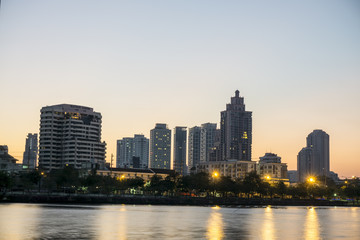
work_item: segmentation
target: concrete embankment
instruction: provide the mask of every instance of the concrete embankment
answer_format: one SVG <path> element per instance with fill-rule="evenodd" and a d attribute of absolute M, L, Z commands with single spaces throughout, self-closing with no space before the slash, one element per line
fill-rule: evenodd
<path fill-rule="evenodd" d="M 134 204 L 145 205 L 149 204 L 154 205 L 182 205 L 205 206 L 213 205 L 234 206 L 264 206 L 268 205 L 287 206 L 348 206 L 350 203 L 343 201 L 337 201 L 302 199 L 256 199 L 238 198 L 232 197 L 228 198 L 212 197 L 194 197 L 178 196 L 174 197 L 154 196 L 132 195 L 109 195 L 87 194 L 43 194 L 45 193 L 38 194 L 8 193 L 2 197 L 1 202 L 26 203 L 39 203 L 74 204 Z"/>

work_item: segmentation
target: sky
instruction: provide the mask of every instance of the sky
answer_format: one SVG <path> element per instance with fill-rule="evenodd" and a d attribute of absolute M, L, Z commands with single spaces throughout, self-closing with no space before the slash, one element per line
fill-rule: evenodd
<path fill-rule="evenodd" d="M 330 135 L 330 169 L 343 177 L 360 176 L 360 2 L 355 0 L 255 1 L 160 1 L 61 0 L 56 1 L 40 0 L 2 0 L 0 11 L 0 78 L 1 90 L 0 145 L 8 145 L 10 153 L 21 161 L 27 133 L 39 133 L 40 109 L 45 106 L 65 103 L 88 106 L 103 115 L 102 138 L 107 144 L 107 162 L 116 151 L 116 140 L 142 133 L 148 138 L 156 123 L 167 123 L 172 130 L 175 126 L 193 127 L 208 122 L 219 123 L 221 114 L 237 89 L 245 100 L 246 110 L 253 112 L 253 130 L 252 159 L 256 160 L 267 152 L 277 153 L 291 170 L 296 170 L 298 153 L 306 144 L 306 136 L 315 129 L 322 129 Z"/>

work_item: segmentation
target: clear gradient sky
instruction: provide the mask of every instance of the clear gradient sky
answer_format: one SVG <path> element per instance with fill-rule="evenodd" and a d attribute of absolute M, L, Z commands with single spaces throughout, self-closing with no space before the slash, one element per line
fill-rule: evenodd
<path fill-rule="evenodd" d="M 220 123 L 220 114 L 237 88 L 245 99 L 246 109 L 253 112 L 253 156 L 254 160 L 270 151 L 280 155 L 290 170 L 296 168 L 297 154 L 305 144 L 306 136 L 315 129 L 322 129 L 330 135 L 330 168 L 342 177 L 360 176 L 360 2 L 355 0 L 284 1 L 155 1 L 35 0 L 2 0 L 0 12 L 0 75 L 1 91 L 0 144 L 8 145 L 10 154 L 22 160 L 26 134 L 39 132 L 40 110 L 42 106 L 66 103 L 92 107 L 103 116 L 103 138 L 107 143 L 107 161 L 116 151 L 116 140 L 142 133 L 148 137 L 156 122 L 167 123 L 172 130 L 176 126 L 192 127 L 207 122 Z"/>

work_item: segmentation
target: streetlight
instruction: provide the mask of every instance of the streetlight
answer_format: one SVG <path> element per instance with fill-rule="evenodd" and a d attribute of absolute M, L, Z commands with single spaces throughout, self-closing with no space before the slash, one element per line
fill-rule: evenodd
<path fill-rule="evenodd" d="M 314 177 L 309 177 L 308 180 L 309 183 L 315 183 L 316 181 Z"/>
<path fill-rule="evenodd" d="M 266 175 L 265 178 L 266 180 L 270 180 L 272 178 L 268 175 Z"/>
<path fill-rule="evenodd" d="M 215 184 L 217 183 L 215 181 L 218 177 L 219 179 L 220 174 L 218 173 L 220 172 L 214 171 L 212 175 L 213 179 L 213 185 L 214 189 L 213 196 L 215 196 Z"/>

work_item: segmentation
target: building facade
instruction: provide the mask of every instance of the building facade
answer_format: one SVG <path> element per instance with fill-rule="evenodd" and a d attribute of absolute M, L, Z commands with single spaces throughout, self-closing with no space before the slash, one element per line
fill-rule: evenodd
<path fill-rule="evenodd" d="M 252 141 L 252 112 L 245 110 L 244 98 L 239 96 L 239 91 L 237 90 L 234 97 L 231 97 L 231 103 L 226 105 L 226 110 L 221 112 L 221 120 L 220 124 L 221 132 L 221 148 L 222 160 L 234 159 L 238 160 L 247 161 L 251 161 Z"/>
<path fill-rule="evenodd" d="M 209 160 L 209 155 L 210 151 L 214 146 L 216 134 L 216 130 L 217 124 L 215 123 L 206 123 L 201 125 L 200 142 L 200 162 L 208 162 Z"/>
<path fill-rule="evenodd" d="M 273 153 L 265 153 L 264 157 L 260 157 L 260 160 L 257 166 L 257 173 L 264 179 L 269 182 L 273 183 L 281 181 L 285 182 L 289 182 L 287 174 L 287 164 L 285 163 L 281 163 L 281 157 Z"/>
<path fill-rule="evenodd" d="M 254 161 L 246 161 L 232 160 L 228 160 L 226 161 L 217 161 L 211 162 L 211 161 L 198 164 L 196 170 L 197 174 L 199 172 L 205 172 L 209 174 L 210 176 L 214 174 L 216 172 L 221 176 L 231 177 L 234 180 L 238 178 L 242 179 L 249 173 L 253 171 L 256 171 L 256 162 Z"/>
<path fill-rule="evenodd" d="M 27 136 L 25 144 L 25 150 L 23 156 L 23 165 L 26 166 L 31 169 L 35 169 L 37 165 L 38 145 L 38 134 L 33 134 L 29 133 Z"/>
<path fill-rule="evenodd" d="M 186 161 L 187 135 L 187 128 L 185 127 L 175 127 L 174 132 L 174 147 L 173 156 L 174 170 L 181 175 L 187 175 L 187 165 Z"/>
<path fill-rule="evenodd" d="M 120 140 L 117 140 L 117 147 L 116 164 L 117 168 L 147 168 L 149 159 L 149 140 L 144 135 L 140 135 L 136 134 L 133 138 L 124 138 Z"/>
<path fill-rule="evenodd" d="M 155 128 L 150 131 L 150 159 L 149 164 L 150 168 L 167 169 L 171 169 L 171 130 L 169 129 L 168 128 L 166 124 L 157 123 L 155 127 Z"/>
<path fill-rule="evenodd" d="M 329 176 L 330 172 L 329 149 L 329 135 L 322 130 L 315 130 L 308 135 L 306 140 L 307 146 L 300 151 L 298 155 L 298 171 L 299 181 L 301 182 L 305 181 L 308 176 Z"/>
<path fill-rule="evenodd" d="M 101 131 L 102 117 L 100 113 L 94 112 L 92 108 L 82 106 L 65 104 L 60 105 L 46 106 L 41 109 L 39 151 L 39 168 L 46 170 L 60 169 L 66 166 L 72 166 L 77 169 L 87 167 L 95 164 L 101 168 L 105 165 L 105 155 L 106 143 L 101 141 Z"/>
<path fill-rule="evenodd" d="M 189 173 L 192 168 L 196 167 L 197 164 L 200 163 L 200 136 L 201 128 L 197 126 L 194 127 L 190 128 L 189 127 L 188 144 L 188 171 Z"/>

